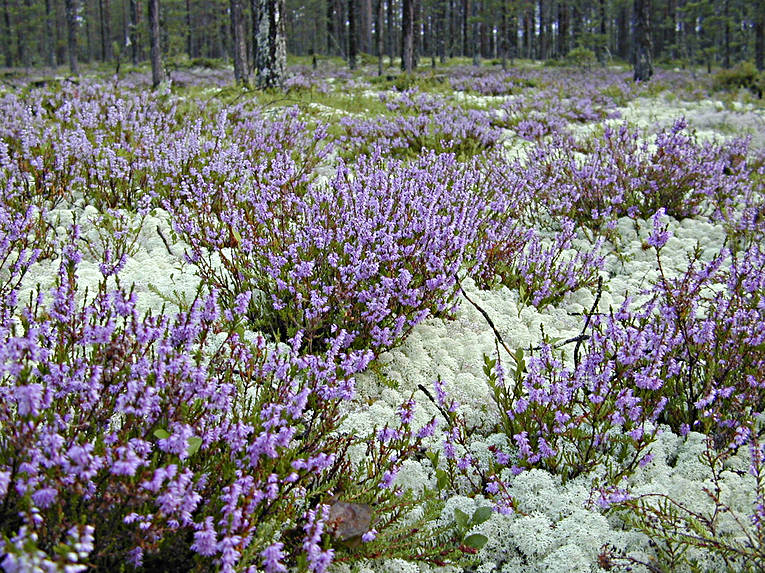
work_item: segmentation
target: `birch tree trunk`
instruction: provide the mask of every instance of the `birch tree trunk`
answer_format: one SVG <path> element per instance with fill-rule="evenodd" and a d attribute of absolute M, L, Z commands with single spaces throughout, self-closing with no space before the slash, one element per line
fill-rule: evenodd
<path fill-rule="evenodd" d="M 258 76 L 257 84 L 259 88 L 274 88 L 283 86 L 286 64 L 286 42 L 284 28 L 285 24 L 283 18 L 285 6 L 285 0 L 258 0 L 259 27 L 258 32 L 257 68 Z"/>

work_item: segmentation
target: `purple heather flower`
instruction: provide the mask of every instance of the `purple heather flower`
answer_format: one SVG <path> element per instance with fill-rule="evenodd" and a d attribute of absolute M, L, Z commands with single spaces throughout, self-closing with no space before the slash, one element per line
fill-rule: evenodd
<path fill-rule="evenodd" d="M 262 558 L 263 567 L 266 573 L 286 573 L 287 569 L 285 565 L 281 562 L 284 558 L 283 550 L 284 544 L 280 542 L 277 542 L 270 545 L 264 550 L 260 554 Z"/>

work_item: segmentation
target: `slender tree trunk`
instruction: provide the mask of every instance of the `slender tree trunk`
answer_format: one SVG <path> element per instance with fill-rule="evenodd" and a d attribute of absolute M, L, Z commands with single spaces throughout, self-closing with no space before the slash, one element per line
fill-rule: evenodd
<path fill-rule="evenodd" d="M 112 39 L 111 16 L 111 4 L 110 0 L 100 0 L 102 27 L 103 54 L 105 61 L 113 61 Z"/>
<path fill-rule="evenodd" d="M 191 59 L 195 57 L 193 46 L 193 32 L 192 21 L 191 4 L 191 0 L 186 0 L 185 3 L 186 31 L 186 50 L 189 58 Z"/>
<path fill-rule="evenodd" d="M 471 8 L 470 4 L 470 0 L 462 0 L 462 56 L 467 57 L 471 54 L 470 50 L 471 44 L 470 40 L 469 27 L 470 12 Z"/>
<path fill-rule="evenodd" d="M 438 0 L 437 7 L 437 12 L 436 16 L 437 20 L 437 48 L 439 60 L 441 64 L 446 63 L 446 43 L 447 21 L 447 7 L 446 0 Z"/>
<path fill-rule="evenodd" d="M 617 47 L 618 53 L 620 58 L 626 60 L 629 56 L 629 32 L 628 9 L 626 4 L 622 4 L 619 9 L 617 20 L 617 32 L 618 36 Z"/>
<path fill-rule="evenodd" d="M 500 38 L 499 46 L 501 61 L 501 66 L 503 70 L 507 70 L 508 36 L 508 11 L 507 0 L 502 0 L 500 10 L 500 28 L 499 32 Z"/>
<path fill-rule="evenodd" d="M 135 66 L 139 63 L 140 59 L 139 30 L 140 18 L 141 11 L 137 0 L 130 0 L 130 24 L 129 28 L 130 32 L 131 52 L 132 62 Z"/>
<path fill-rule="evenodd" d="M 558 45 L 557 52 L 559 57 L 565 57 L 569 51 L 569 8 L 567 0 L 561 0 L 558 5 Z"/>
<path fill-rule="evenodd" d="M 723 0 L 724 35 L 723 44 L 723 68 L 729 69 L 731 65 L 730 58 L 730 36 L 731 32 L 730 17 L 730 0 Z"/>
<path fill-rule="evenodd" d="M 326 3 L 326 45 L 327 55 L 332 55 L 334 52 L 333 40 L 334 36 L 334 8 L 332 0 L 328 0 Z M 252 0 L 253 2 L 257 2 L 257 0 Z M 256 31 L 256 27 L 252 28 Z"/>
<path fill-rule="evenodd" d="M 77 43 L 78 21 L 77 14 L 78 8 L 78 4 L 77 0 L 65 0 L 65 6 L 67 25 L 67 35 L 68 55 L 70 70 L 71 74 L 76 76 L 79 74 L 77 53 Z"/>
<path fill-rule="evenodd" d="M 386 0 L 386 10 L 387 18 L 385 36 L 386 46 L 390 64 L 391 66 L 394 58 L 395 46 L 393 31 L 393 23 L 394 17 L 393 0 Z"/>
<path fill-rule="evenodd" d="M 548 31 L 546 8 L 546 2 L 543 0 L 538 0 L 539 22 L 538 54 L 538 58 L 543 61 L 547 59 L 548 55 L 548 37 L 547 39 Z"/>
<path fill-rule="evenodd" d="M 448 55 L 449 58 L 453 58 L 455 54 L 455 48 L 458 44 L 457 4 L 456 4 L 455 0 L 449 0 L 449 28 Z"/>
<path fill-rule="evenodd" d="M 356 68 L 357 52 L 357 36 L 356 32 L 357 24 L 356 19 L 355 0 L 347 0 L 348 22 L 348 64 L 350 69 L 353 70 Z"/>
<path fill-rule="evenodd" d="M 258 0 L 251 0 L 250 5 L 251 12 L 250 15 L 251 19 L 252 49 L 252 70 L 256 69 L 259 46 L 258 45 L 259 13 L 259 7 Z"/>
<path fill-rule="evenodd" d="M 372 42 L 372 23 L 373 19 L 372 12 L 372 0 L 361 0 L 360 50 L 364 53 L 373 53 Z"/>
<path fill-rule="evenodd" d="M 2 39 L 5 62 L 5 67 L 12 67 L 13 63 L 12 40 L 11 42 L 12 33 L 10 17 L 10 12 L 8 4 L 8 0 L 3 0 L 3 41 Z"/>
<path fill-rule="evenodd" d="M 606 4 L 606 0 L 599 0 L 598 10 L 599 28 L 599 36 L 596 48 L 596 57 L 601 64 L 606 64 L 606 49 L 608 40 L 607 35 L 607 23 Z"/>
<path fill-rule="evenodd" d="M 283 85 L 286 63 L 286 47 L 284 14 L 285 6 L 285 0 L 258 0 L 259 25 L 258 32 L 258 58 L 257 62 L 258 82 L 258 88 L 277 88 Z"/>
<path fill-rule="evenodd" d="M 150 37 L 150 54 L 152 73 L 152 85 L 156 87 L 166 80 L 162 59 L 160 40 L 160 11 L 159 0 L 148 0 L 149 35 Z"/>
<path fill-rule="evenodd" d="M 480 52 L 480 32 L 478 18 L 478 9 L 477 0 L 472 1 L 472 7 L 470 15 L 472 20 L 470 39 L 472 59 L 472 64 L 475 66 L 479 66 L 481 57 Z"/>
<path fill-rule="evenodd" d="M 382 76 L 383 72 L 384 41 L 383 34 L 384 6 L 384 0 L 376 0 L 376 4 L 375 37 L 376 49 L 378 61 L 378 76 Z"/>
<path fill-rule="evenodd" d="M 247 46 L 245 28 L 245 24 L 242 12 L 242 0 L 230 0 L 230 11 L 233 48 L 234 71 L 236 83 L 248 85 L 249 81 L 249 69 L 247 63 Z"/>
<path fill-rule="evenodd" d="M 634 49 L 634 80 L 643 82 L 648 81 L 653 74 L 651 33 L 650 16 L 650 0 L 634 0 L 633 8 L 634 12 L 634 37 L 633 41 Z"/>
<path fill-rule="evenodd" d="M 759 15 L 755 17 L 755 64 L 758 70 L 762 71 L 765 70 L 765 0 L 759 0 L 757 5 L 759 6 Z"/>
<path fill-rule="evenodd" d="M 401 68 L 403 72 L 410 73 L 414 70 L 414 0 L 403 0 L 402 7 L 402 23 Z"/>
<path fill-rule="evenodd" d="M 46 37 L 45 41 L 46 57 L 47 63 L 49 67 L 54 68 L 56 67 L 56 46 L 55 23 L 54 21 L 55 17 L 54 7 L 52 5 L 52 0 L 45 0 L 45 31 Z"/>

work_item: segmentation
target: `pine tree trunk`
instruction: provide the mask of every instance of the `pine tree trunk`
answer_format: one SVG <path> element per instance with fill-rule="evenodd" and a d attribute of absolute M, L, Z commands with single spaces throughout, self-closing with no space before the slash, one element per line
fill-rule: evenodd
<path fill-rule="evenodd" d="M 357 52 L 357 36 L 356 32 L 357 24 L 355 0 L 348 0 L 347 4 L 348 18 L 348 64 L 350 69 L 353 70 L 356 68 Z"/>
<path fill-rule="evenodd" d="M 393 22 L 394 18 L 393 9 L 393 0 L 386 0 L 386 10 L 387 18 L 385 35 L 387 51 L 389 58 L 389 60 L 391 67 L 393 62 L 395 49 L 395 45 L 393 33 Z"/>
<path fill-rule="evenodd" d="M 138 0 L 130 0 L 129 6 L 130 8 L 130 27 L 129 25 L 130 32 L 131 52 L 132 62 L 135 66 L 139 63 L 140 59 L 139 35 L 138 31 L 139 22 L 141 11 L 138 4 Z"/>
<path fill-rule="evenodd" d="M 104 61 L 113 61 L 112 44 L 111 13 L 111 7 L 110 0 L 100 0 L 99 2 L 101 23 L 102 45 L 102 54 Z"/>
<path fill-rule="evenodd" d="M 286 44 L 283 19 L 285 6 L 285 0 L 258 0 L 259 25 L 258 32 L 258 57 L 256 65 L 258 76 L 257 84 L 259 88 L 280 88 L 283 84 L 286 66 Z"/>
<path fill-rule="evenodd" d="M 470 50 L 469 19 L 470 15 L 470 0 L 462 0 L 462 56 L 467 57 L 471 55 Z"/>
<path fill-rule="evenodd" d="M 596 49 L 596 56 L 601 65 L 606 63 L 607 28 L 606 0 L 599 0 L 599 19 L 600 23 L 599 28 L 599 33 L 600 37 Z"/>
<path fill-rule="evenodd" d="M 561 0 L 558 5 L 558 38 L 557 55 L 560 57 L 564 57 L 568 54 L 569 48 L 569 8 L 566 0 Z"/>
<path fill-rule="evenodd" d="M 150 37 L 150 56 L 152 72 L 152 84 L 155 88 L 165 80 L 165 74 L 162 59 L 160 40 L 160 11 L 159 0 L 148 0 L 149 35 Z"/>
<path fill-rule="evenodd" d="M 375 33 L 376 50 L 378 61 L 378 76 L 382 76 L 383 72 L 383 64 L 384 44 L 383 31 L 384 9 L 384 0 L 376 0 L 376 10 Z"/>
<path fill-rule="evenodd" d="M 71 75 L 79 75 L 77 53 L 77 32 L 78 24 L 77 11 L 78 9 L 77 0 L 65 0 L 65 8 L 67 24 L 67 36 L 68 56 Z"/>
<path fill-rule="evenodd" d="M 56 50 L 55 21 L 54 23 L 55 15 L 54 7 L 52 5 L 52 0 L 45 0 L 45 25 L 46 41 L 45 43 L 47 63 L 49 67 L 54 68 L 56 67 Z"/>
<path fill-rule="evenodd" d="M 500 28 L 499 32 L 500 38 L 499 46 L 501 61 L 501 66 L 503 70 L 507 70 L 508 40 L 508 13 L 507 0 L 502 0 L 500 10 Z"/>
<path fill-rule="evenodd" d="M 757 4 L 759 13 L 755 18 L 755 64 L 758 70 L 762 71 L 765 70 L 765 0 L 759 0 Z"/>
<path fill-rule="evenodd" d="M 3 0 L 3 40 L 2 38 L 5 62 L 5 66 L 10 68 L 13 64 L 13 58 L 11 36 L 11 30 L 10 13 L 8 4 L 8 0 Z"/>
<path fill-rule="evenodd" d="M 411 73 L 414 68 L 414 0 L 403 0 L 402 7 L 402 25 L 401 70 L 407 73 Z"/>
<path fill-rule="evenodd" d="M 634 49 L 634 80 L 643 82 L 648 81 L 653 74 L 652 57 L 651 29 L 650 24 L 650 0 L 634 0 L 633 8 L 634 12 L 634 37 L 633 41 Z"/>
<path fill-rule="evenodd" d="M 729 69 L 731 65 L 730 60 L 730 35 L 731 31 L 729 10 L 730 0 L 723 0 L 724 35 L 723 44 L 723 68 Z"/>
<path fill-rule="evenodd" d="M 236 83 L 248 85 L 249 81 L 249 72 L 247 62 L 247 45 L 245 31 L 245 25 L 243 17 L 241 0 L 230 0 L 230 8 L 231 26 L 233 45 L 234 74 Z"/>
<path fill-rule="evenodd" d="M 360 37 L 360 50 L 364 53 L 370 53 L 373 51 L 372 44 L 372 0 L 361 0 Z"/>
<path fill-rule="evenodd" d="M 437 48 L 439 60 L 441 64 L 446 63 L 446 42 L 447 20 L 447 9 L 446 0 L 438 0 L 437 7 L 437 14 L 436 16 L 438 24 L 436 34 L 437 32 Z"/>
<path fill-rule="evenodd" d="M 472 19 L 471 32 L 471 44 L 472 64 L 475 66 L 479 66 L 481 57 L 480 52 L 480 31 L 478 19 L 478 6 L 476 0 L 472 1 L 472 7 L 470 15 Z"/>
<path fill-rule="evenodd" d="M 191 4 L 190 0 L 186 0 L 185 5 L 186 27 L 186 49 L 189 59 L 195 58 L 193 47 L 193 42 Z"/>

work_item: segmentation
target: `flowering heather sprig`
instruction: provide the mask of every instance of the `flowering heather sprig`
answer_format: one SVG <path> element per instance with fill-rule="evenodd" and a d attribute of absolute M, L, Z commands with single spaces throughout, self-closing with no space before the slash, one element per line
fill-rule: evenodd
<path fill-rule="evenodd" d="M 603 267 L 604 258 L 600 253 L 603 239 L 598 239 L 590 250 L 573 250 L 572 245 L 576 235 L 574 222 L 565 218 L 560 224 L 561 229 L 548 241 L 532 228 L 526 228 L 519 224 L 505 232 L 505 236 L 495 241 L 488 249 L 485 262 L 480 269 L 482 287 L 489 288 L 498 282 L 512 289 L 518 289 L 523 302 L 529 302 L 540 310 L 551 304 L 559 303 L 566 294 L 582 288 L 596 287 L 600 271 Z"/>

